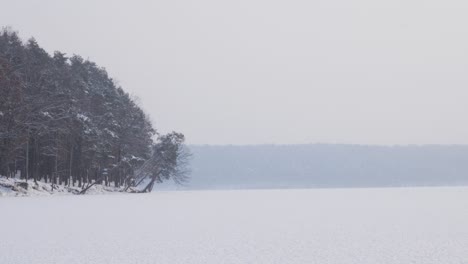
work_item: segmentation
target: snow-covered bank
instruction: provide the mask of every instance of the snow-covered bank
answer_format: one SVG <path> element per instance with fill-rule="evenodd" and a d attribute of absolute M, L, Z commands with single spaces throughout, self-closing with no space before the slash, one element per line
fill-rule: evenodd
<path fill-rule="evenodd" d="M 73 186 L 54 185 L 52 188 L 52 184 L 39 181 L 35 183 L 34 181 L 30 180 L 27 182 L 21 179 L 1 177 L 0 175 L 0 197 L 5 196 L 40 196 L 57 195 L 76 194 L 80 192 L 83 188 Z M 113 187 L 108 187 L 101 185 L 94 185 L 86 191 L 86 194 L 95 194 L 114 193 L 120 190 Z"/>
<path fill-rule="evenodd" d="M 0 263 L 22 264 L 39 263 L 73 264 L 77 263 L 104 264 L 200 263 L 205 264 L 215 263 L 238 264 L 250 263 L 285 264 L 325 263 L 332 264 L 386 264 L 403 263 L 426 264 L 464 264 L 468 258 L 468 188 L 464 187 L 426 188 L 267 190 L 231 191 L 199 191 L 157 192 L 141 195 L 64 196 L 59 199 L 48 197 L 16 199 L 7 197 L 0 200 Z"/>

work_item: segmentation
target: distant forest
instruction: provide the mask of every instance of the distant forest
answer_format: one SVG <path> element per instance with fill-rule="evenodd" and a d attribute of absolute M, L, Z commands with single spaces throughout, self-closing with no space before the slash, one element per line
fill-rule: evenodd
<path fill-rule="evenodd" d="M 196 189 L 282 188 L 349 187 L 384 187 L 417 186 L 468 185 L 468 146 L 445 146 L 441 145 L 413 146 L 377 146 L 329 144 L 305 144 L 303 145 L 261 145 L 239 146 L 190 146 L 194 156 L 191 164 L 192 170 L 190 187 Z"/>
<path fill-rule="evenodd" d="M 10 29 L 3 29 L 0 33 L 0 175 L 11 177 L 18 176 L 26 180 L 43 181 L 58 184 L 84 186 L 85 183 L 101 183 L 118 187 L 133 185 L 146 179 L 150 180 L 145 190 L 149 192 L 155 182 L 171 178 L 178 182 L 185 182 L 187 176 L 185 167 L 187 154 L 183 151 L 184 135 L 174 132 L 167 135 L 159 135 L 144 112 L 135 102 L 108 74 L 104 68 L 77 55 L 68 56 L 58 50 L 51 56 L 32 38 L 25 42 L 21 40 L 16 32 Z"/>

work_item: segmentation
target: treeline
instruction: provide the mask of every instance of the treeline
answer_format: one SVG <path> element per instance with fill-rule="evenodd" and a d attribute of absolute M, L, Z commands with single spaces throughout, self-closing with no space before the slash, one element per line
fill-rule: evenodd
<path fill-rule="evenodd" d="M 189 146 L 195 155 L 191 164 L 193 168 L 192 179 L 190 186 L 195 189 L 242 188 L 302 188 L 331 187 L 335 188 L 348 187 L 375 187 L 468 185 L 468 145 L 431 145 L 385 146 L 330 144 L 300 144 L 298 145 L 260 145 L 238 146 Z"/>
<path fill-rule="evenodd" d="M 159 180 L 175 175 L 163 176 L 154 172 L 145 172 L 141 170 L 142 166 L 157 155 L 155 148 L 160 142 L 153 142 L 153 137 L 157 134 L 147 116 L 135 102 L 107 73 L 105 69 L 77 55 L 68 57 L 63 53 L 57 51 L 51 56 L 32 38 L 24 43 L 15 31 L 4 29 L 0 33 L 0 175 L 12 177 L 18 174 L 24 179 L 39 180 L 59 184 L 84 186 L 85 183 L 101 183 L 118 187 L 129 186 L 131 181 L 142 180 L 146 177 Z M 180 147 L 183 143 L 183 135 L 175 133 L 168 137 L 180 139 L 172 142 Z M 171 166 L 177 166 L 177 156 Z"/>

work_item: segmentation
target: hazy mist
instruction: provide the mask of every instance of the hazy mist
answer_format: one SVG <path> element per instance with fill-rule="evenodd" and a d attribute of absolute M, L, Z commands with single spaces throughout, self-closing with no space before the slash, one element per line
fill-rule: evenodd
<path fill-rule="evenodd" d="M 324 142 L 333 143 L 380 144 L 468 144 L 468 15 L 468 4 L 464 1 L 405 0 L 377 1 L 366 0 L 304 1 L 269 1 L 261 0 L 217 1 L 211 0 L 189 1 L 12 1 L 1 0 L 2 12 L 0 25 L 11 26 L 25 38 L 33 36 L 49 51 L 58 50 L 83 55 L 106 67 L 125 89 L 138 96 L 157 127 L 163 131 L 174 129 L 184 133 L 191 144 L 249 144 L 274 143 L 283 144 Z"/>

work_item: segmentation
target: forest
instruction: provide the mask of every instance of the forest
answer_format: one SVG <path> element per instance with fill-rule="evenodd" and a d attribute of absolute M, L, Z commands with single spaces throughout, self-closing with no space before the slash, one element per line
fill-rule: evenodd
<path fill-rule="evenodd" d="M 146 185 L 142 191 L 150 191 L 155 183 L 171 178 L 179 184 L 187 180 L 188 151 L 184 144 L 184 134 L 174 132 L 161 136 L 150 122 L 149 118 L 130 95 L 108 75 L 106 69 L 78 55 L 69 56 L 56 50 L 52 55 L 42 49 L 34 37 L 24 42 L 15 31 L 5 27 L 0 33 L 0 175 L 8 177 L 19 177 L 27 181 L 41 181 L 53 184 L 83 187 L 93 184 L 101 184 L 118 187 L 126 190 L 145 181 Z"/>

